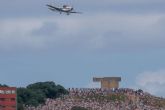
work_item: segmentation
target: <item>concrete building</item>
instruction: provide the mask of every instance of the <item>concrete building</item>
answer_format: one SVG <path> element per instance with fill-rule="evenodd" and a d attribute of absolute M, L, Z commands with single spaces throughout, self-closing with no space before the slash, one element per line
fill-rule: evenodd
<path fill-rule="evenodd" d="M 0 110 L 17 110 L 17 101 L 16 88 L 14 87 L 0 87 Z"/>
<path fill-rule="evenodd" d="M 101 82 L 101 88 L 106 89 L 119 88 L 119 82 L 121 81 L 121 77 L 108 77 L 98 78 L 94 77 L 93 80 L 95 82 Z"/>

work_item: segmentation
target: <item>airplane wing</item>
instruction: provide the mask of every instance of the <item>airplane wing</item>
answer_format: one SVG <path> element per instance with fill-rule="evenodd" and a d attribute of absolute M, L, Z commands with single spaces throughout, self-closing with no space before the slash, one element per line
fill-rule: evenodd
<path fill-rule="evenodd" d="M 53 10 L 62 11 L 60 8 L 55 7 L 51 5 L 47 5 L 49 4 L 45 5 L 48 6 L 50 10 L 55 11 Z"/>
<path fill-rule="evenodd" d="M 69 13 L 73 13 L 82 14 L 82 12 L 76 12 L 72 11 Z"/>

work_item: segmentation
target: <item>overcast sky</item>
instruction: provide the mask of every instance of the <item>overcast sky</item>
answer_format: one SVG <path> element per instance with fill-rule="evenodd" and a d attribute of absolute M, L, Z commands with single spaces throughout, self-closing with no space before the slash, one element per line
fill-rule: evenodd
<path fill-rule="evenodd" d="M 165 1 L 163 0 L 84 0 L 7 0 L 1 0 L 0 3 L 0 77 L 0 83 L 15 86 L 24 86 L 39 81 L 50 81 L 50 80 L 62 85 L 67 88 L 72 87 L 95 87 L 99 85 L 91 82 L 93 77 L 122 76 L 121 87 L 132 88 L 139 88 L 156 95 L 165 97 L 165 30 Z M 83 14 L 73 14 L 69 15 L 53 12 L 47 9 L 46 4 L 52 4 L 58 6 L 65 4 L 69 4 L 75 7 L 75 11 L 83 12 Z"/>

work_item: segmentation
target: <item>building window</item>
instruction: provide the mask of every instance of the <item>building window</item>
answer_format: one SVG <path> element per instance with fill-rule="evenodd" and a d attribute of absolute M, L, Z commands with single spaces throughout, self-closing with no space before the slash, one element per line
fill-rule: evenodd
<path fill-rule="evenodd" d="M 6 90 L 5 93 L 7 94 L 11 94 L 11 90 Z"/>
<path fill-rule="evenodd" d="M 15 98 L 11 98 L 11 101 L 15 101 Z"/>
<path fill-rule="evenodd" d="M 0 94 L 4 94 L 6 92 L 4 90 L 0 90 Z"/>
<path fill-rule="evenodd" d="M 14 90 L 11 91 L 12 94 L 16 94 L 16 91 Z"/>
<path fill-rule="evenodd" d="M 0 101 L 5 101 L 5 98 L 0 98 Z"/>
<path fill-rule="evenodd" d="M 12 108 L 16 108 L 16 106 L 12 106 Z"/>

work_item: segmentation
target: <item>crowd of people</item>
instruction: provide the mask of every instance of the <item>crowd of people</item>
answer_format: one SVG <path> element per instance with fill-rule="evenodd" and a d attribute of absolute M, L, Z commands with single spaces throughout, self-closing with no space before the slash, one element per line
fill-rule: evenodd
<path fill-rule="evenodd" d="M 144 92 L 141 90 L 136 90 L 123 88 L 117 89 L 92 89 L 84 88 L 78 89 L 70 88 L 72 89 L 68 89 L 69 93 L 69 94 L 56 99 L 47 99 L 44 105 L 40 105 L 37 107 L 33 107 L 25 106 L 26 110 L 71 110 L 73 106 L 78 106 L 86 108 L 89 110 L 165 110 L 165 99 L 153 96 L 148 93 Z"/>

